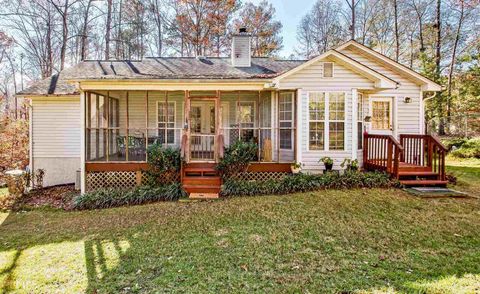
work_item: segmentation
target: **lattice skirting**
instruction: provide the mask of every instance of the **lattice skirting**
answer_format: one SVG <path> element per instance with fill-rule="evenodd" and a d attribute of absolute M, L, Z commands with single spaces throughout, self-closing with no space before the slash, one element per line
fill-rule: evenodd
<path fill-rule="evenodd" d="M 100 172 L 87 172 L 86 177 L 86 191 L 93 191 L 102 188 L 129 189 L 131 189 L 137 186 L 144 185 L 151 183 L 151 179 L 148 174 L 148 173 L 140 171 L 109 171 L 105 172 L 104 171 Z M 155 181 L 159 183 L 168 184 L 180 181 L 180 173 L 167 173 Z"/>
<path fill-rule="evenodd" d="M 259 181 L 276 180 L 280 180 L 287 176 L 291 174 L 292 173 L 286 172 L 243 172 L 236 176 L 237 179 L 247 181 Z"/>

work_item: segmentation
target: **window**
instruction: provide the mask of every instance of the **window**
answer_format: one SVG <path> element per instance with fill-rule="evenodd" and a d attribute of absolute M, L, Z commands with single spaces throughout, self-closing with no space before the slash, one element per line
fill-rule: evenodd
<path fill-rule="evenodd" d="M 239 124 L 240 122 L 242 128 L 252 128 L 254 127 L 255 115 L 255 102 L 249 101 L 241 101 L 239 107 Z"/>
<path fill-rule="evenodd" d="M 293 112 L 294 106 L 293 97 L 293 93 L 289 92 L 285 93 L 280 93 L 279 98 L 279 116 L 280 138 L 280 149 L 285 149 L 290 150 L 292 149 L 293 135 Z"/>
<path fill-rule="evenodd" d="M 158 142 L 162 144 L 174 144 L 175 140 L 175 102 L 168 102 L 168 104 L 164 102 L 158 102 Z M 168 105 L 167 109 L 166 105 Z"/>
<path fill-rule="evenodd" d="M 309 150 L 324 150 L 325 134 L 325 93 L 321 92 L 310 92 L 309 95 Z"/>
<path fill-rule="evenodd" d="M 333 76 L 333 62 L 324 62 L 323 65 L 323 77 L 326 78 L 332 78 Z"/>
<path fill-rule="evenodd" d="M 240 139 L 244 141 L 252 141 L 254 138 L 255 114 L 255 101 L 239 101 L 238 121 L 241 129 Z"/>
<path fill-rule="evenodd" d="M 362 94 L 358 94 L 357 109 L 357 128 L 358 144 L 357 149 L 360 150 L 363 148 L 363 126 L 364 112 L 363 107 L 364 103 Z"/>
<path fill-rule="evenodd" d="M 391 125 L 390 118 L 390 102 L 388 101 L 372 101 L 372 129 L 379 130 L 389 130 Z"/>
<path fill-rule="evenodd" d="M 345 94 L 340 92 L 336 93 L 329 93 L 329 150 L 344 150 L 345 130 Z"/>

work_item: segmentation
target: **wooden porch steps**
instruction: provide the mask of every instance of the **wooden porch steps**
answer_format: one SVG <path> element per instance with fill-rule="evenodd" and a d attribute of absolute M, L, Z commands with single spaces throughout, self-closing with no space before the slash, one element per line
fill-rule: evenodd
<path fill-rule="evenodd" d="M 211 199 L 218 198 L 222 183 L 221 178 L 215 168 L 215 163 L 188 163 L 183 166 L 182 171 L 182 185 L 185 191 L 189 194 L 189 198 L 194 199 Z"/>
<path fill-rule="evenodd" d="M 390 135 L 381 135 L 364 133 L 363 148 L 363 164 L 365 170 L 378 170 L 386 172 L 406 186 L 444 186 L 449 182 L 446 181 L 445 164 L 445 157 L 447 150 L 439 140 L 431 135 L 411 134 L 400 134 L 400 142 L 394 137 Z"/>

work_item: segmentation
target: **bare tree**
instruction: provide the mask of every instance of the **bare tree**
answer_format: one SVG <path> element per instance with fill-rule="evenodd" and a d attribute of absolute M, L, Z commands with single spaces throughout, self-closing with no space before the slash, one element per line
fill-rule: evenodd
<path fill-rule="evenodd" d="M 111 31 L 112 11 L 112 0 L 107 0 L 107 17 L 105 27 L 106 27 L 105 40 L 105 59 L 108 60 L 110 59 L 110 45 Z"/>
<path fill-rule="evenodd" d="M 354 40 L 355 40 L 356 19 L 356 17 L 355 13 L 356 7 L 360 1 L 361 0 L 345 0 L 350 10 L 351 16 L 351 23 L 349 28 L 351 32 L 351 39 Z"/>

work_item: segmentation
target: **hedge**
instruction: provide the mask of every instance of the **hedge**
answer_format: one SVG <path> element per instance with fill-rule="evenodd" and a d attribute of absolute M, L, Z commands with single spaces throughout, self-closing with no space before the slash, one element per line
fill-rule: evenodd
<path fill-rule="evenodd" d="M 323 189 L 339 189 L 362 188 L 383 188 L 400 187 L 400 183 L 390 178 L 388 174 L 379 172 L 369 172 L 347 171 L 342 174 L 331 172 L 324 174 L 300 174 L 287 176 L 279 181 L 272 180 L 262 181 L 245 181 L 232 178 L 225 181 L 221 191 L 222 196 L 250 196 L 255 195 L 284 194 L 311 191 Z"/>
<path fill-rule="evenodd" d="M 76 209 L 89 209 L 106 208 L 127 205 L 135 205 L 159 201 L 173 201 L 186 196 L 186 193 L 183 189 L 181 183 L 175 183 L 173 184 L 157 187 L 142 186 L 131 190 L 122 190 L 110 188 L 108 189 L 102 189 L 80 195 L 75 198 L 73 202 L 73 207 Z"/>

